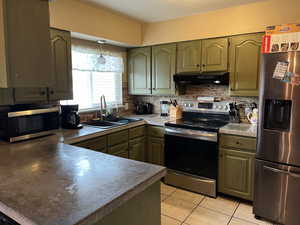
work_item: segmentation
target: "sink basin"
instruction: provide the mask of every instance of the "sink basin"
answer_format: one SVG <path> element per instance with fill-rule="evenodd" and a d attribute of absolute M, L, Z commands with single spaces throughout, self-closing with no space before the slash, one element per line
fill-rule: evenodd
<path fill-rule="evenodd" d="M 85 125 L 94 126 L 100 127 L 104 129 L 106 129 L 114 127 L 124 125 L 121 123 L 119 123 L 107 121 L 95 120 L 91 120 L 93 121 L 89 121 L 84 123 Z"/>
<path fill-rule="evenodd" d="M 116 118 L 111 120 L 107 120 L 107 121 L 117 123 L 126 124 L 134 122 L 140 121 L 143 119 L 133 118 L 129 118 L 119 117 L 121 118 Z"/>

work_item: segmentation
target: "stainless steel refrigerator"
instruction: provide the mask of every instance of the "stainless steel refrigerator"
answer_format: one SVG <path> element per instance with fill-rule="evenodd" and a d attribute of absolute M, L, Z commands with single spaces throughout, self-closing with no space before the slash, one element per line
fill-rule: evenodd
<path fill-rule="evenodd" d="M 300 52 L 290 52 L 286 53 L 266 54 L 262 56 L 260 91 L 260 98 L 258 134 L 258 138 L 255 168 L 254 205 L 254 213 L 257 217 L 261 217 L 280 224 L 291 225 L 300 225 L 300 85 Z M 279 73 L 274 72 L 277 68 Z"/>

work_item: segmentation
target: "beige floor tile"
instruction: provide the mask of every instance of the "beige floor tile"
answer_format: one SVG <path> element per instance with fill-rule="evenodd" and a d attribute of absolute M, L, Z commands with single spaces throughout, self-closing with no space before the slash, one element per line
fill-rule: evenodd
<path fill-rule="evenodd" d="M 169 195 L 161 194 L 161 201 L 165 201 L 164 200 L 169 197 Z"/>
<path fill-rule="evenodd" d="M 236 218 L 232 218 L 232 219 L 229 224 L 230 225 L 257 225 L 254 223 L 248 222 L 248 221 Z"/>
<path fill-rule="evenodd" d="M 179 225 L 182 223 L 179 221 L 166 216 L 162 215 L 161 218 L 161 225 Z"/>
<path fill-rule="evenodd" d="M 171 196 L 161 203 L 161 212 L 162 214 L 176 219 L 182 221 L 184 221 L 187 217 L 192 211 L 196 206 L 196 205 L 190 202 L 179 199 L 171 195 Z"/>
<path fill-rule="evenodd" d="M 213 211 L 212 210 L 201 207 L 198 207 L 197 209 L 193 211 L 193 213 L 189 216 L 185 222 L 186 224 L 193 225 L 227 225 L 230 220 L 231 217 L 227 215 Z"/>
<path fill-rule="evenodd" d="M 234 215 L 235 218 L 239 218 L 253 223 L 263 225 L 267 225 L 272 224 L 265 221 L 255 219 L 253 212 L 252 214 L 252 209 L 253 209 L 252 205 L 243 203 L 240 203 L 239 206 L 236 211 Z"/>
<path fill-rule="evenodd" d="M 183 201 L 187 201 L 192 203 L 196 205 L 199 204 L 204 197 L 203 195 L 187 191 L 179 189 L 177 189 L 172 195 L 172 197 L 183 200 Z"/>
<path fill-rule="evenodd" d="M 226 214 L 227 215 L 232 216 L 234 212 L 238 206 L 238 202 L 236 200 L 232 200 L 231 198 L 218 197 L 215 199 L 216 198 L 205 197 L 205 199 L 201 202 L 200 206 L 222 213 Z"/>
<path fill-rule="evenodd" d="M 165 184 L 161 182 L 161 194 L 170 195 L 176 191 L 176 188 Z"/>

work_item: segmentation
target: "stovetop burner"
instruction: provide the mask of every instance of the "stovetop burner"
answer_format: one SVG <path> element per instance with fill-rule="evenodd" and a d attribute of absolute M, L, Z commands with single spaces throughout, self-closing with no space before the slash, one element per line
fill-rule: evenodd
<path fill-rule="evenodd" d="M 227 115 L 213 114 L 208 114 L 189 112 L 185 112 L 182 119 L 177 119 L 179 120 L 171 121 L 164 124 L 167 126 L 180 128 L 184 128 L 196 130 L 214 131 L 216 132 L 222 127 L 226 125 L 229 121 L 229 116 Z"/>

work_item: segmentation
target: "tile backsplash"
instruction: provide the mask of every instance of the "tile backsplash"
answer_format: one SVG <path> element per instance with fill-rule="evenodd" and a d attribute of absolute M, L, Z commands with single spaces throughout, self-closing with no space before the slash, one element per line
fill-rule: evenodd
<path fill-rule="evenodd" d="M 169 100 L 170 98 L 177 99 L 178 103 L 181 104 L 185 101 L 194 100 L 199 96 L 211 96 L 221 98 L 222 100 L 235 102 L 239 105 L 240 109 L 240 116 L 242 122 L 248 122 L 244 112 L 244 108 L 249 104 L 254 102 L 254 103 L 258 104 L 258 97 L 231 97 L 230 95 L 228 86 L 224 85 L 191 85 L 186 88 L 186 92 L 184 95 L 176 96 L 133 96 L 132 101 L 134 102 L 138 102 L 142 101 L 152 103 L 154 106 L 154 113 L 160 113 L 160 100 Z"/>

